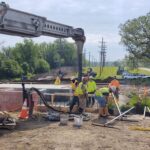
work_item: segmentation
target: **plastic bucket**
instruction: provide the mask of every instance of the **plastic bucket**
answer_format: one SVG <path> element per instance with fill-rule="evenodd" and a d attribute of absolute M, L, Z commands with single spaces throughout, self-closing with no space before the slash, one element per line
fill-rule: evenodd
<path fill-rule="evenodd" d="M 60 117 L 60 124 L 63 125 L 67 125 L 68 124 L 69 116 L 66 114 L 61 114 Z"/>
<path fill-rule="evenodd" d="M 75 116 L 74 119 L 74 126 L 79 127 L 81 127 L 83 123 L 83 117 L 81 116 Z"/>

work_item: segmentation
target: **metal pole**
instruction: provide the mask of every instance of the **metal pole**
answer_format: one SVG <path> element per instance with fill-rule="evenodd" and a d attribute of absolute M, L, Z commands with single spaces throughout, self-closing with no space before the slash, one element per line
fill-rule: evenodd
<path fill-rule="evenodd" d="M 101 52 L 99 50 L 99 75 L 101 75 Z"/>
<path fill-rule="evenodd" d="M 91 65 L 90 58 L 90 51 L 89 53 L 89 69 Z"/>
<path fill-rule="evenodd" d="M 80 82 L 82 78 L 82 54 L 84 41 L 80 40 L 75 40 L 77 46 L 78 60 L 78 78 Z"/>
<path fill-rule="evenodd" d="M 86 49 L 84 49 L 84 67 L 86 67 Z"/>

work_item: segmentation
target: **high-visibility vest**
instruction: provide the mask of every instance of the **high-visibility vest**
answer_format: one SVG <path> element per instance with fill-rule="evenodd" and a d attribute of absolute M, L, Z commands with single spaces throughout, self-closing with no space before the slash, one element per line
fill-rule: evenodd
<path fill-rule="evenodd" d="M 114 86 L 117 88 L 121 87 L 120 86 L 120 84 L 118 80 L 115 79 L 111 81 L 109 85 L 109 87 Z"/>
<path fill-rule="evenodd" d="M 77 81 L 76 79 L 74 83 L 72 81 L 71 84 L 70 83 L 73 93 L 74 96 L 78 96 L 78 88 L 77 90 L 78 86 L 77 84 L 76 86 Z"/>
<path fill-rule="evenodd" d="M 82 95 L 86 93 L 87 91 L 87 85 L 85 84 L 82 83 L 84 82 L 80 82 L 77 88 L 77 91 L 76 91 L 78 95 Z"/>
<path fill-rule="evenodd" d="M 109 88 L 107 87 L 102 87 L 104 88 L 100 88 L 101 93 L 109 93 Z"/>
<path fill-rule="evenodd" d="M 76 87 L 77 80 L 76 79 L 74 83 L 72 82 L 70 83 L 72 84 L 70 84 L 73 91 L 77 88 Z"/>
<path fill-rule="evenodd" d="M 78 89 L 79 88 L 78 85 L 74 91 L 73 95 L 75 96 L 79 96 Z"/>
<path fill-rule="evenodd" d="M 102 96 L 102 94 L 100 90 L 98 90 L 100 89 L 96 90 L 95 95 L 98 96 Z"/>
<path fill-rule="evenodd" d="M 96 89 L 95 95 L 98 96 L 103 96 L 103 93 L 109 93 L 109 88 L 105 87 L 104 87 L 102 88 L 101 88 L 97 90 Z"/>
<path fill-rule="evenodd" d="M 87 91 L 90 92 L 94 92 L 96 89 L 96 85 L 95 81 L 91 80 L 89 82 L 88 80 L 87 87 Z"/>
<path fill-rule="evenodd" d="M 57 77 L 54 84 L 56 85 L 60 85 L 61 83 L 61 81 L 59 77 Z"/>

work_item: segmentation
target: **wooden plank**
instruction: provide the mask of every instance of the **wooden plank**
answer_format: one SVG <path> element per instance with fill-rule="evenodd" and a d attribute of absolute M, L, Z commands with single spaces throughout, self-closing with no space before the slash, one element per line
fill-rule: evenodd
<path fill-rule="evenodd" d="M 116 129 L 120 130 L 120 128 L 109 125 L 97 123 L 92 122 L 92 125 L 97 126 L 110 128 Z"/>
<path fill-rule="evenodd" d="M 73 93 L 44 93 L 44 95 L 48 95 L 52 96 L 50 95 L 61 96 L 66 96 L 71 97 L 69 96 L 73 97 Z M 93 94 L 88 94 L 89 97 L 93 97 L 95 95 Z"/>

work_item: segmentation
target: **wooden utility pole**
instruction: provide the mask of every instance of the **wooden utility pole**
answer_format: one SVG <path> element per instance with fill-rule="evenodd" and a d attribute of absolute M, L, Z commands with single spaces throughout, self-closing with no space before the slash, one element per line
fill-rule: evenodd
<path fill-rule="evenodd" d="M 101 44 L 100 48 L 101 50 L 99 52 L 99 68 L 100 66 L 99 71 L 99 72 L 100 77 L 103 71 L 104 65 L 105 67 L 106 59 L 106 46 L 104 41 L 102 37 L 102 41 L 100 42 Z"/>
<path fill-rule="evenodd" d="M 91 55 L 89 51 L 89 69 L 91 66 L 91 59 L 90 61 L 91 57 L 90 59 Z"/>
<path fill-rule="evenodd" d="M 84 49 L 84 54 L 83 57 L 84 55 L 83 61 L 84 59 L 84 67 L 86 67 L 86 49 Z"/>

